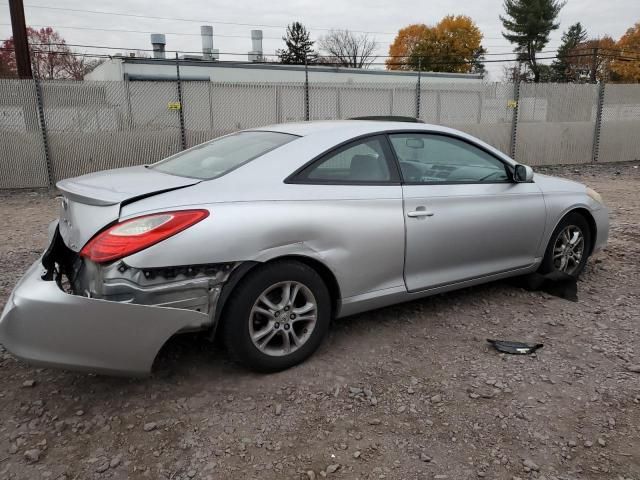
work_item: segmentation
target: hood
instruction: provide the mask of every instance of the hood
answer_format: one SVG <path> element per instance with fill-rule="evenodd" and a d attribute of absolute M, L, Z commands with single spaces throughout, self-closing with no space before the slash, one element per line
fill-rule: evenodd
<path fill-rule="evenodd" d="M 144 166 L 131 167 L 102 171 L 60 181 L 56 185 L 68 199 L 90 205 L 107 206 L 128 202 L 154 194 L 168 191 L 193 185 L 198 183 L 202 180 L 166 174 L 154 169 L 150 169 Z"/>
<path fill-rule="evenodd" d="M 534 173 L 534 180 L 544 193 L 559 192 L 585 192 L 586 186 L 578 182 L 571 180 L 553 176 L 538 173 Z"/>

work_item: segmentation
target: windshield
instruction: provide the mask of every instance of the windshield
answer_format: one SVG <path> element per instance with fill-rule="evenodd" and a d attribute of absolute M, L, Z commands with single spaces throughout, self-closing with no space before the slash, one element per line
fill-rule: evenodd
<path fill-rule="evenodd" d="M 299 137 L 284 133 L 261 131 L 247 131 L 226 136 L 180 153 L 154 164 L 148 167 L 162 172 L 180 176 L 196 178 L 206 180 L 219 177 L 240 166 Z"/>

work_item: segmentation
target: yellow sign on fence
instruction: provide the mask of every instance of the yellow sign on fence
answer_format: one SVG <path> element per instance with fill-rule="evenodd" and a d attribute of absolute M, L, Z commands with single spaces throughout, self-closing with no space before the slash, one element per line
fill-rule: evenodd
<path fill-rule="evenodd" d="M 508 100 L 507 103 L 507 107 L 515 109 L 517 107 L 518 103 L 516 100 Z"/>
<path fill-rule="evenodd" d="M 181 108 L 181 103 L 179 102 L 169 102 L 168 105 L 168 109 L 171 110 L 180 110 Z"/>

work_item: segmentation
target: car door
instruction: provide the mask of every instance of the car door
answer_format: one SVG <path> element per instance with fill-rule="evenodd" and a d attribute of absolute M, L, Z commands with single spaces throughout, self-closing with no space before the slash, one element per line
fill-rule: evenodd
<path fill-rule="evenodd" d="M 406 233 L 406 247 L 404 277 L 408 291 L 419 291 L 531 266 L 536 260 L 535 255 L 543 234 L 545 221 L 545 205 L 541 191 L 535 183 L 516 183 L 511 180 L 512 174 L 506 163 L 479 146 L 459 137 L 434 133 L 412 133 L 389 134 L 390 141 L 399 163 L 403 178 L 403 190 Z"/>
<path fill-rule="evenodd" d="M 304 245 L 317 253 L 333 272 L 338 280 L 343 308 L 348 310 L 348 304 L 363 295 L 374 298 L 388 291 L 404 291 L 404 248 L 405 240 L 402 189 L 396 163 L 385 135 L 374 134 L 350 140 L 326 152 L 286 180 L 288 198 L 297 199 L 292 203 L 281 204 L 277 207 L 283 210 L 280 215 L 287 215 L 289 225 L 297 225 L 291 234 Z"/>

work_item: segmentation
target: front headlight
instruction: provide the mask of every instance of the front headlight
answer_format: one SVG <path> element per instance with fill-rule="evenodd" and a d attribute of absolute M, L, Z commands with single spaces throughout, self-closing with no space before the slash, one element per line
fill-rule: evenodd
<path fill-rule="evenodd" d="M 592 189 L 588 187 L 587 186 L 586 191 L 587 195 L 591 198 L 597 202 L 601 204 L 604 204 L 602 197 L 599 193 Z"/>

